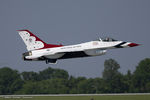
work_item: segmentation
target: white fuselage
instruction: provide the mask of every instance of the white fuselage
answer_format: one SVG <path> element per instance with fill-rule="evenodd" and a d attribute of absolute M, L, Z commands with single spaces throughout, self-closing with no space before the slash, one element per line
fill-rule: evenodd
<path fill-rule="evenodd" d="M 30 56 L 26 56 L 27 59 L 32 59 L 43 56 L 50 59 L 58 59 L 62 57 L 65 53 L 70 52 L 78 52 L 82 51 L 86 53 L 87 55 L 92 56 L 96 56 L 101 55 L 106 53 L 106 49 L 110 49 L 115 48 L 114 46 L 121 43 L 122 41 L 107 42 L 99 41 L 91 41 L 89 42 L 83 43 L 74 45 L 62 46 L 63 47 L 49 48 L 36 50 L 32 51 L 32 55 Z M 128 44 L 127 42 L 126 47 Z"/>

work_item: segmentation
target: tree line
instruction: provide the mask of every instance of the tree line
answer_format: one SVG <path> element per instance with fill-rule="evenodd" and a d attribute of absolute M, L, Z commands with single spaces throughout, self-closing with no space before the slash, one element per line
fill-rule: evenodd
<path fill-rule="evenodd" d="M 102 77 L 93 78 L 79 77 L 70 76 L 67 71 L 66 71 L 62 69 L 52 68 L 50 67 L 42 71 L 38 72 L 32 72 L 34 71 L 26 72 L 21 72 L 21 73 L 16 70 L 6 67 L 0 68 L 0 94 L 51 94 L 83 94 L 104 93 L 137 93 L 150 92 L 150 58 L 147 58 L 141 61 L 140 61 L 134 72 L 131 72 L 129 69 L 126 74 L 122 74 L 122 73 L 118 71 L 120 67 L 120 66 L 116 60 L 112 59 L 105 60 L 104 65 L 104 69 Z"/>

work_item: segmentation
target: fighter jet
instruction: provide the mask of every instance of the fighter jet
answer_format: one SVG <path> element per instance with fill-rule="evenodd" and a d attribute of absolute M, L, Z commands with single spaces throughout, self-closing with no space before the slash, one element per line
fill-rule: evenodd
<path fill-rule="evenodd" d="M 119 41 L 112 38 L 100 38 L 96 40 L 79 44 L 71 45 L 66 45 L 68 46 L 62 45 L 48 44 L 43 41 L 35 35 L 28 30 L 18 30 L 18 32 L 25 44 L 27 48 L 28 52 L 26 52 L 22 54 L 24 62 L 25 61 L 45 61 L 47 65 L 48 64 L 51 63 L 55 64 L 59 59 L 67 59 L 74 58 L 85 57 L 100 56 L 106 54 L 107 50 L 110 49 L 121 48 L 134 47 L 140 45 L 135 43 L 129 42 Z"/>

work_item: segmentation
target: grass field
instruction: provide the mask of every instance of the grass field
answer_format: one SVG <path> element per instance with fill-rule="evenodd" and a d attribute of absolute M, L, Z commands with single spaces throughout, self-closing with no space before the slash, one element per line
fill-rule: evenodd
<path fill-rule="evenodd" d="M 5 96 L 7 97 L 0 97 L 0 100 L 150 100 L 150 95 L 121 95 L 123 96 L 119 95 L 113 95 L 115 96 L 111 95 L 106 95 L 104 96 L 32 96 L 34 97 L 30 96 L 24 97 L 20 96 L 19 98 L 19 96 L 13 97 L 7 96 L 9 97 Z"/>

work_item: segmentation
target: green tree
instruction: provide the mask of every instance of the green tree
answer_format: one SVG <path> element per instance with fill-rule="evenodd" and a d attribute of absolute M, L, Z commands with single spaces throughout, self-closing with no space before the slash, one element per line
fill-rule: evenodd
<path fill-rule="evenodd" d="M 18 72 L 18 71 L 10 69 L 11 68 L 5 67 L 4 68 L 0 68 L 0 94 L 13 94 L 20 89 L 21 89 L 22 85 L 23 85 L 23 81 L 21 80 L 20 75 Z"/>
<path fill-rule="evenodd" d="M 70 76 L 68 80 L 68 84 L 67 85 L 70 90 L 69 92 L 70 94 L 74 94 L 77 93 L 77 89 L 76 78 L 72 76 Z"/>
<path fill-rule="evenodd" d="M 105 61 L 104 64 L 103 78 L 105 80 L 112 80 L 114 76 L 118 75 L 119 74 L 120 74 L 118 70 L 120 67 L 120 65 L 113 59 L 109 59 Z"/>
<path fill-rule="evenodd" d="M 37 82 L 30 81 L 26 82 L 23 86 L 22 90 L 19 92 L 22 94 L 65 94 L 69 93 L 69 89 L 66 84 L 67 84 L 67 81 L 64 79 L 47 79 L 49 80 L 35 81 Z"/>
<path fill-rule="evenodd" d="M 62 69 L 55 69 L 52 75 L 53 78 L 57 78 L 68 79 L 69 77 L 69 76 L 68 72 Z"/>
<path fill-rule="evenodd" d="M 55 78 L 59 78 L 68 79 L 69 75 L 67 71 L 60 69 L 54 69 L 50 67 L 42 71 L 40 71 L 39 76 L 40 80 L 43 80 Z"/>
<path fill-rule="evenodd" d="M 117 70 L 121 67 L 120 66 L 114 59 L 109 59 L 105 61 L 104 64 L 103 78 L 106 84 L 107 88 L 106 89 L 108 90 L 105 90 L 109 93 L 117 93 L 124 92 L 124 87 L 125 89 L 124 85 L 125 85 L 123 81 L 123 75 Z"/>
<path fill-rule="evenodd" d="M 149 89 L 147 91 L 147 86 L 149 86 L 150 78 L 150 58 L 147 58 L 141 61 L 140 62 L 136 68 L 135 72 L 133 74 L 133 79 L 132 79 L 135 90 L 134 92 L 150 92 Z"/>
<path fill-rule="evenodd" d="M 28 81 L 38 81 L 39 80 L 39 76 L 38 73 L 31 71 L 33 72 L 22 72 L 21 75 L 23 79 L 23 80 Z"/>
<path fill-rule="evenodd" d="M 79 93 L 79 91 L 78 84 L 82 81 L 86 80 L 86 78 L 84 77 L 80 77 L 76 78 L 72 76 L 71 75 L 68 81 L 67 88 L 68 86 L 70 90 L 69 93 L 71 94 L 75 94 Z"/>
<path fill-rule="evenodd" d="M 79 82 L 78 85 L 78 93 L 81 94 L 88 94 L 95 93 L 99 93 L 100 89 L 101 89 L 100 84 L 101 86 L 101 79 L 97 78 L 95 79 L 89 78 L 91 79 L 84 80 Z"/>
<path fill-rule="evenodd" d="M 150 82 L 147 82 L 145 86 L 146 90 L 144 91 L 149 93 L 150 91 Z"/>
<path fill-rule="evenodd" d="M 133 85 L 132 81 L 133 83 L 132 79 L 133 75 L 130 70 L 128 70 L 126 75 L 124 75 L 123 79 L 125 90 L 124 91 L 125 93 L 129 93 L 133 92 L 134 88 Z"/>

